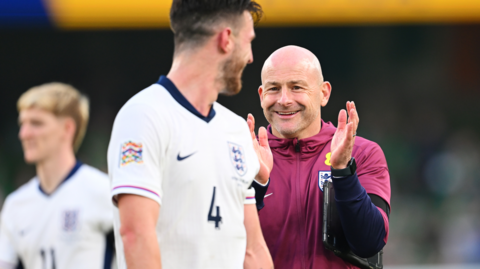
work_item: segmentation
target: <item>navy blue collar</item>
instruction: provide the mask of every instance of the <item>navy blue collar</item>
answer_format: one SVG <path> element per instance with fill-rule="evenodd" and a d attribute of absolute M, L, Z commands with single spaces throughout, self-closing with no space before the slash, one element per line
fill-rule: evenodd
<path fill-rule="evenodd" d="M 172 81 L 165 76 L 162 75 L 157 83 L 165 88 L 178 103 L 193 114 L 208 123 L 212 120 L 216 113 L 212 106 L 209 113 L 207 117 L 204 116 L 194 108 L 192 104 L 187 100 L 173 83 Z"/>
<path fill-rule="evenodd" d="M 44 191 L 41 187 L 40 182 L 38 187 L 40 191 L 40 192 L 47 196 L 49 196 L 53 194 L 59 187 L 73 176 L 78 170 L 82 165 L 82 163 L 81 162 L 77 160 L 75 165 L 66 177 L 57 187 L 53 192 L 49 194 Z"/>

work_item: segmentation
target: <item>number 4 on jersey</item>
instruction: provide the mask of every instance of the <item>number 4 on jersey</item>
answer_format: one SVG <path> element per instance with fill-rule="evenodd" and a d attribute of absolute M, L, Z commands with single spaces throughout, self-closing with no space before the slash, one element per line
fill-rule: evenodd
<path fill-rule="evenodd" d="M 219 206 L 216 206 L 216 216 L 213 216 L 212 214 L 215 200 L 216 188 L 217 187 L 213 187 L 213 194 L 212 198 L 209 212 L 208 217 L 208 221 L 212 221 L 215 222 L 215 227 L 216 229 L 220 229 L 219 224 L 221 222 L 222 218 L 220 215 L 220 211 Z"/>

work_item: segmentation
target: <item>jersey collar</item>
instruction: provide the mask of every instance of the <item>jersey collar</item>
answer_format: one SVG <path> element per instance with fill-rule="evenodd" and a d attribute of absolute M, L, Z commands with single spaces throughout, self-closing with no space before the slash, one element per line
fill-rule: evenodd
<path fill-rule="evenodd" d="M 49 194 L 43 190 L 40 184 L 40 180 L 38 187 L 41 193 L 47 196 L 50 196 L 57 191 L 59 187 L 73 176 L 79 169 L 82 165 L 82 163 L 81 162 L 77 160 L 75 165 L 66 177 L 57 187 L 53 192 Z"/>
<path fill-rule="evenodd" d="M 157 83 L 165 88 L 178 103 L 194 115 L 208 123 L 212 120 L 216 113 L 212 106 L 209 113 L 207 117 L 204 116 L 199 112 L 193 106 L 182 94 L 170 79 L 169 79 L 165 76 L 162 75 Z"/>

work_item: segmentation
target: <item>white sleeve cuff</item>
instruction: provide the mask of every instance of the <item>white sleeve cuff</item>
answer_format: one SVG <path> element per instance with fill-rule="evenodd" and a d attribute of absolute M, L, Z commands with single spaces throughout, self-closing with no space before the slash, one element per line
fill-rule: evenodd
<path fill-rule="evenodd" d="M 245 198 L 244 203 L 245 204 L 256 204 L 255 193 L 255 189 L 253 187 L 249 187 L 251 188 L 247 189 Z"/>
<path fill-rule="evenodd" d="M 251 197 L 246 197 L 244 203 L 245 204 L 256 204 L 255 196 Z"/>
<path fill-rule="evenodd" d="M 255 182 L 261 186 L 264 187 L 268 185 L 270 179 L 269 178 L 265 184 L 262 184 L 255 179 L 254 180 Z"/>
<path fill-rule="evenodd" d="M 158 193 L 155 192 L 151 190 L 141 187 L 130 185 L 121 185 L 113 188 L 111 193 L 112 197 L 113 205 L 118 206 L 117 201 L 118 203 L 117 196 L 120 194 L 132 194 L 141 196 L 149 198 L 157 202 L 161 207 L 161 198 Z"/>

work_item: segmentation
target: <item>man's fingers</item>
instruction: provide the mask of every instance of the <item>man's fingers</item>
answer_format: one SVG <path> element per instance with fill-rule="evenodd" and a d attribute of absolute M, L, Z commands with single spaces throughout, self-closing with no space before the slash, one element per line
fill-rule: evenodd
<path fill-rule="evenodd" d="M 255 125 L 254 118 L 252 114 L 248 114 L 247 120 L 247 124 L 249 128 L 252 140 L 255 140 L 256 142 L 256 138 L 254 130 Z"/>
<path fill-rule="evenodd" d="M 355 131 L 355 126 L 353 122 L 347 124 L 347 133 L 346 131 L 347 137 L 346 136 L 347 143 L 352 143 L 353 140 L 354 142 L 355 137 L 354 137 L 356 130 Z"/>
<path fill-rule="evenodd" d="M 354 109 L 353 102 L 348 101 L 346 107 L 346 108 L 348 115 L 348 119 L 347 123 L 349 123 L 353 121 L 354 121 L 354 117 L 352 117 L 353 115 L 352 116 L 352 112 Z"/>
<path fill-rule="evenodd" d="M 354 102 L 352 101 L 348 101 L 346 105 L 347 109 L 348 117 L 348 119 L 347 123 L 353 123 L 354 125 L 354 129 L 356 132 L 358 125 L 359 119 L 357 110 Z"/>
<path fill-rule="evenodd" d="M 250 113 L 249 114 L 250 119 L 251 118 L 253 124 L 253 128 L 255 125 L 255 120 L 254 116 Z"/>
<path fill-rule="evenodd" d="M 260 146 L 264 147 L 269 148 L 268 137 L 267 131 L 265 127 L 264 128 L 263 126 L 259 128 L 258 137 L 259 135 L 259 142 Z"/>
<path fill-rule="evenodd" d="M 359 121 L 358 111 L 357 111 L 354 103 L 352 102 L 350 114 L 350 118 L 352 123 L 354 123 L 354 131 L 356 131 L 358 127 Z"/>
<path fill-rule="evenodd" d="M 345 110 L 343 109 L 339 112 L 337 128 L 340 129 L 344 129 L 346 125 L 347 118 L 347 114 Z"/>
<path fill-rule="evenodd" d="M 356 117 L 355 115 L 356 119 L 356 126 L 358 129 L 359 120 L 358 111 L 354 102 L 351 103 L 353 103 L 353 107 L 355 111 Z"/>
<path fill-rule="evenodd" d="M 348 112 L 349 117 L 348 118 L 348 123 L 355 123 L 355 113 L 354 109 L 350 109 Z"/>
<path fill-rule="evenodd" d="M 343 166 L 350 159 L 355 139 L 354 134 L 355 136 L 358 124 L 358 116 L 354 102 L 346 102 L 346 110 L 341 110 L 339 114 L 337 130 L 332 141 L 332 164 Z M 348 114 L 348 120 L 347 117 L 347 112 Z"/>
<path fill-rule="evenodd" d="M 250 132 L 254 132 L 254 119 L 253 115 L 249 113 L 247 117 L 247 122 Z"/>
<path fill-rule="evenodd" d="M 353 129 L 355 133 L 356 132 L 358 125 L 358 114 L 356 110 L 354 109 L 353 108 L 351 113 L 353 121 L 352 120 L 353 125 Z"/>

